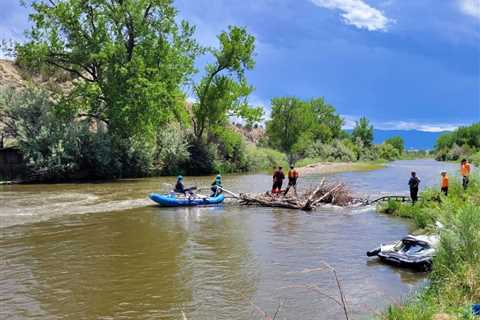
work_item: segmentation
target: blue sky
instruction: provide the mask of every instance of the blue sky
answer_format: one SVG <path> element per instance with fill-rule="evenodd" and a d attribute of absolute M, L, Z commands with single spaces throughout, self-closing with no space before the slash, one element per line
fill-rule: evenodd
<path fill-rule="evenodd" d="M 367 116 L 378 129 L 414 129 L 436 131 L 480 121 L 480 0 L 219 0 L 174 0 L 181 17 L 197 25 L 197 39 L 204 45 L 215 46 L 217 34 L 231 25 L 245 26 L 257 39 L 256 68 L 248 74 L 250 82 L 256 89 L 250 101 L 268 108 L 271 97 L 291 95 L 306 98 L 322 96 L 344 116 L 348 127 L 361 116 Z M 17 0 L 0 0 L 0 38 L 21 39 L 23 29 L 28 26 L 25 9 L 19 6 Z"/>

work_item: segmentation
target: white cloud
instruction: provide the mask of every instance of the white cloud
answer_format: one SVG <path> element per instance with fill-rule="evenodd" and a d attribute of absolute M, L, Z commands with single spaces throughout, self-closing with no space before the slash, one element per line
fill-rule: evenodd
<path fill-rule="evenodd" d="M 452 131 L 465 124 L 439 123 L 425 123 L 413 121 L 388 121 L 384 122 L 372 122 L 375 129 L 386 130 L 415 130 L 427 132 L 433 132 Z M 342 115 L 344 120 L 344 124 L 343 129 L 353 129 L 359 117 L 348 115 Z"/>
<path fill-rule="evenodd" d="M 341 115 L 344 121 L 343 129 L 353 129 L 355 126 L 358 119 L 358 117 L 356 117 L 348 115 Z"/>
<path fill-rule="evenodd" d="M 385 130 L 416 130 L 428 132 L 433 132 L 452 131 L 459 127 L 459 124 L 443 123 L 421 123 L 417 122 L 395 121 L 390 122 L 385 122 L 374 124 L 374 128 Z"/>
<path fill-rule="evenodd" d="M 464 14 L 480 19 L 480 0 L 457 0 L 460 7 L 460 8 Z"/>
<path fill-rule="evenodd" d="M 377 31 L 379 30 L 384 31 L 388 29 L 389 24 L 393 23 L 394 20 L 387 18 L 382 11 L 372 7 L 362 0 L 309 0 L 318 6 L 330 9 L 339 10 L 342 12 L 341 16 L 346 24 L 352 25 L 360 29 L 364 28 L 370 31 Z"/>

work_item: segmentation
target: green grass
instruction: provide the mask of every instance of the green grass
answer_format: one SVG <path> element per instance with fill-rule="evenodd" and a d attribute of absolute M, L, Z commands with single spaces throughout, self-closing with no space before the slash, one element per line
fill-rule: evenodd
<path fill-rule="evenodd" d="M 316 158 L 314 157 L 312 158 L 305 158 L 300 160 L 295 163 L 296 167 L 304 167 L 313 164 L 323 162 L 325 162 L 326 161 L 320 158 Z"/>
<path fill-rule="evenodd" d="M 469 158 L 472 163 L 477 166 L 480 166 L 480 151 L 477 151 L 477 152 L 470 156 Z"/>
<path fill-rule="evenodd" d="M 431 284 L 416 296 L 409 299 L 403 304 L 390 306 L 380 318 L 391 320 L 464 319 L 474 319 L 470 312 L 472 303 L 480 303 L 480 180 L 478 176 L 473 176 L 468 191 L 464 191 L 458 181 L 450 184 L 449 196 L 446 197 L 435 190 L 428 190 L 421 194 L 423 199 L 415 205 L 389 202 L 379 207 L 379 211 L 390 214 L 413 219 L 418 227 L 432 231 L 434 222 L 439 221 L 445 226 L 440 230 L 441 243 L 433 264 L 433 268 L 429 278 Z"/>

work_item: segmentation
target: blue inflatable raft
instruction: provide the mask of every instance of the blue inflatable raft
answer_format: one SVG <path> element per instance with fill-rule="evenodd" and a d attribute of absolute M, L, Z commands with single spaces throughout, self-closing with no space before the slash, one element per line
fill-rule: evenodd
<path fill-rule="evenodd" d="M 190 199 L 188 197 L 184 198 L 184 197 L 179 198 L 174 195 L 166 194 L 151 193 L 149 196 L 151 200 L 163 206 L 168 207 L 191 206 L 208 205 L 221 204 L 224 200 L 224 195 L 222 194 L 218 195 L 214 197 L 208 197 L 204 198 L 194 197 Z"/>

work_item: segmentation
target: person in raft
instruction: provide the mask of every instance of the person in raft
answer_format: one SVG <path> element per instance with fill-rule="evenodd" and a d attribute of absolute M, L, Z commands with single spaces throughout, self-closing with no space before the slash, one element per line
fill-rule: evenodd
<path fill-rule="evenodd" d="M 290 167 L 290 169 L 288 172 L 288 186 L 286 190 L 285 189 L 285 194 L 287 194 L 291 187 L 292 188 L 293 188 L 296 194 L 296 186 L 299 175 L 298 170 L 297 172 L 292 164 Z"/>
<path fill-rule="evenodd" d="M 273 183 L 272 193 L 280 193 L 283 183 L 284 178 L 285 180 L 285 176 L 282 170 L 282 167 L 278 167 L 278 170 L 275 171 L 273 176 L 273 180 L 274 184 Z"/>
<path fill-rule="evenodd" d="M 460 172 L 463 178 L 462 183 L 464 189 L 466 190 L 468 186 L 469 182 L 469 178 L 471 170 L 471 167 L 467 159 L 462 159 L 460 168 Z"/>
<path fill-rule="evenodd" d="M 412 171 L 411 174 L 410 180 L 409 180 L 408 184 L 410 188 L 410 194 L 412 201 L 412 205 L 416 203 L 418 199 L 418 195 L 420 180 L 416 175 L 416 172 Z"/>
<path fill-rule="evenodd" d="M 448 196 L 449 179 L 446 171 L 442 171 L 441 174 L 441 192 L 442 192 L 446 195 L 444 196 Z"/>
<path fill-rule="evenodd" d="M 222 193 L 222 179 L 221 175 L 217 175 L 215 178 L 215 179 L 211 185 L 211 190 L 212 192 L 211 197 L 214 197 Z"/>
<path fill-rule="evenodd" d="M 194 188 L 185 188 L 184 184 L 183 183 L 183 175 L 182 177 L 181 175 L 177 177 L 177 181 L 175 187 L 174 192 L 184 194 L 186 197 L 187 193 L 191 196 L 193 195 L 193 192 Z"/>

